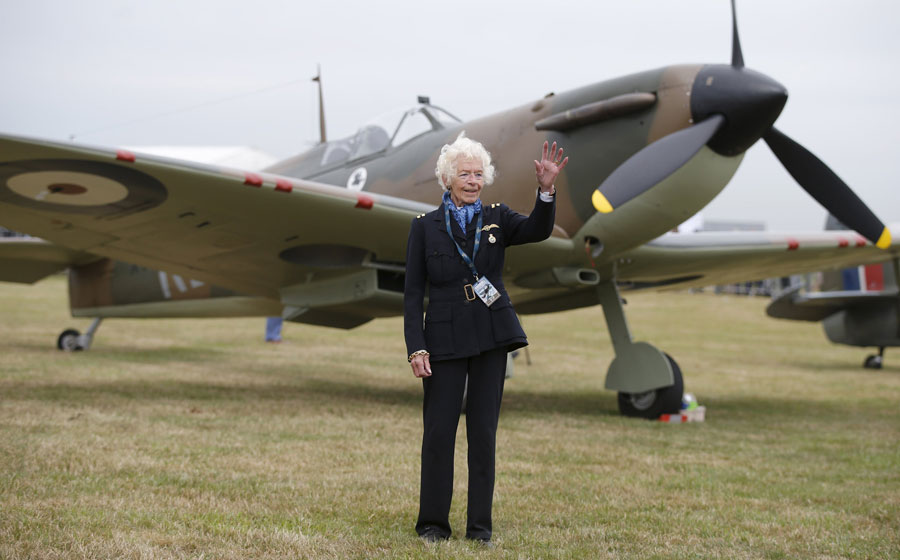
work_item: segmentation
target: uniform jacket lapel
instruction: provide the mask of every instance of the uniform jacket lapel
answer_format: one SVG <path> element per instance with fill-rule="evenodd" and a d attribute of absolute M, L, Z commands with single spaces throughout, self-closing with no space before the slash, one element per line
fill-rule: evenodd
<path fill-rule="evenodd" d="M 458 244 L 466 241 L 466 234 L 463 232 L 458 223 L 451 214 L 450 219 L 451 230 Z M 446 230 L 443 203 L 438 209 L 438 219 L 440 223 L 440 230 Z"/>
<path fill-rule="evenodd" d="M 457 242 L 462 242 L 466 240 L 466 236 L 460 227 L 458 222 L 451 216 L 451 229 L 453 232 L 454 236 L 457 240 Z"/>
<path fill-rule="evenodd" d="M 466 233 L 466 237 L 474 237 L 476 227 L 478 219 L 478 214 L 475 214 L 472 219 L 467 226 Z"/>
<path fill-rule="evenodd" d="M 450 220 L 451 226 L 451 230 L 456 241 L 461 245 L 469 238 L 474 238 L 475 231 L 477 224 L 478 215 L 476 214 L 468 224 L 465 233 L 461 228 L 456 220 L 451 216 Z M 443 206 L 440 206 L 435 216 L 435 220 L 440 230 L 445 231 L 444 211 Z M 489 206 L 483 204 L 482 209 L 483 214 Z M 486 216 L 483 220 L 487 220 Z"/>

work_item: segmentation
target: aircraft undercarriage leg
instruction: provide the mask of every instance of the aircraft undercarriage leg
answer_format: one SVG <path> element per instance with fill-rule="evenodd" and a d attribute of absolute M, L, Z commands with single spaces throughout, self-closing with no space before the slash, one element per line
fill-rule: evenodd
<path fill-rule="evenodd" d="M 64 351 L 75 351 L 88 350 L 92 343 L 93 337 L 102 321 L 102 318 L 95 318 L 92 322 L 86 333 L 82 334 L 78 331 L 74 329 L 65 329 L 59 336 L 57 342 L 58 349 Z"/>
<path fill-rule="evenodd" d="M 883 360 L 885 348 L 884 346 L 880 346 L 878 355 L 871 355 L 867 356 L 862 367 L 870 369 L 881 369 L 883 366 Z"/>
<path fill-rule="evenodd" d="M 614 280 L 598 284 L 597 290 L 616 355 L 608 370 L 605 385 L 607 389 L 618 391 L 618 404 L 621 415 L 654 419 L 665 413 L 675 413 L 680 410 L 683 388 L 683 380 L 679 366 L 672 358 L 649 343 L 633 341 L 624 313 L 623 303 Z"/>

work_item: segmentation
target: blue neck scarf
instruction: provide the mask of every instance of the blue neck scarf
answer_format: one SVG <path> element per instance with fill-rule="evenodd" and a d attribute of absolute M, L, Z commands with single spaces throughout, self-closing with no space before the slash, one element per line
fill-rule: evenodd
<path fill-rule="evenodd" d="M 482 208 L 482 204 L 480 199 L 472 204 L 466 204 L 461 208 L 457 208 L 451 199 L 449 191 L 445 191 L 442 198 L 443 202 L 449 209 L 452 215 L 464 233 L 468 225 L 476 214 L 481 212 Z"/>

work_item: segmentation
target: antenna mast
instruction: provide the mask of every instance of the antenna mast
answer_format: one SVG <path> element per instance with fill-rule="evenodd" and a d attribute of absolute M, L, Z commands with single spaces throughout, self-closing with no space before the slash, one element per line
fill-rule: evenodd
<path fill-rule="evenodd" d="M 324 108 L 320 65 L 317 64 L 317 75 L 311 80 L 318 83 L 319 105 L 320 142 L 324 144 L 327 142 Z"/>

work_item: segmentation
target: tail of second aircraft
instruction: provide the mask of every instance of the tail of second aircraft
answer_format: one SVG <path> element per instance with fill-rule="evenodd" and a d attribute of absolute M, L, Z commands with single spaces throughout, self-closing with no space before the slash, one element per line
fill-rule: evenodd
<path fill-rule="evenodd" d="M 823 272 L 822 291 L 806 292 L 803 286 L 796 286 L 776 296 L 767 308 L 767 314 L 775 318 L 822 322 L 827 338 L 834 343 L 865 347 L 878 347 L 878 354 L 867 357 L 863 366 L 870 368 L 881 368 L 885 348 L 900 346 L 900 292 L 897 279 L 900 275 L 900 259 L 895 257 L 891 261 L 845 269 Z M 827 230 L 843 230 L 848 229 L 830 215 L 825 225 Z"/>

